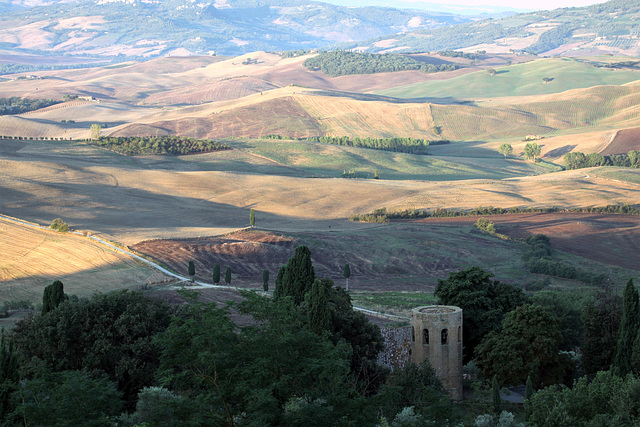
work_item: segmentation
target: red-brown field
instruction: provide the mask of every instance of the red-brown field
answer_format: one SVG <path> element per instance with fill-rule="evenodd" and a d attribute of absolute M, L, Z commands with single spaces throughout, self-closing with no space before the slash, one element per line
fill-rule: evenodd
<path fill-rule="evenodd" d="M 504 234 L 512 238 L 525 238 L 533 234 L 544 234 L 550 237 L 553 248 L 599 262 L 635 270 L 640 270 L 640 216 L 622 215 L 555 213 L 534 213 L 532 214 L 520 214 L 498 215 L 488 217 L 496 226 L 499 233 Z M 421 221 L 434 224 L 474 224 L 478 217 L 461 217 L 459 218 L 439 218 L 423 220 Z"/>
<path fill-rule="evenodd" d="M 617 131 L 613 139 L 600 153 L 603 155 L 626 154 L 629 150 L 640 150 L 640 128 L 632 128 L 628 129 L 624 129 Z"/>

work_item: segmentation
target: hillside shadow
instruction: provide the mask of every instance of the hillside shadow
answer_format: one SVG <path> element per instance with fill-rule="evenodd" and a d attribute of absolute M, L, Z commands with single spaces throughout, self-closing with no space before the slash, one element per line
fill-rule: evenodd
<path fill-rule="evenodd" d="M 577 147 L 577 145 L 573 144 L 575 145 L 566 145 L 562 147 L 557 148 L 546 153 L 544 157 L 561 157 L 567 154 Z"/>
<path fill-rule="evenodd" d="M 343 97 L 361 101 L 379 101 L 398 104 L 415 103 L 429 103 L 447 105 L 451 104 L 470 105 L 475 105 L 475 102 L 470 100 L 451 97 L 441 97 L 443 98 L 427 97 L 401 98 L 367 93 L 363 93 L 340 91 L 316 91 L 305 93 L 305 94 L 314 96 Z"/>

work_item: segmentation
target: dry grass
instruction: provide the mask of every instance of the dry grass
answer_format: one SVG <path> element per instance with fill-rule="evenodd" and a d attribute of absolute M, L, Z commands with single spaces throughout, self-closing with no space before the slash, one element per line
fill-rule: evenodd
<path fill-rule="evenodd" d="M 0 218 L 0 296 L 0 300 L 28 300 L 34 302 L 41 301 L 43 288 L 55 280 L 61 280 L 65 286 L 65 292 L 83 297 L 98 292 L 104 292 L 116 289 L 137 288 L 143 285 L 166 280 L 165 276 L 130 259 L 90 240 L 85 237 L 49 231 L 32 229 Z"/>

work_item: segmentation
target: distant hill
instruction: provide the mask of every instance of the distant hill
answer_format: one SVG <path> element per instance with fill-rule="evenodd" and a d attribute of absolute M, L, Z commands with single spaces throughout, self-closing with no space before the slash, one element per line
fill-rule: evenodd
<path fill-rule="evenodd" d="M 216 0 L 212 2 L 197 2 L 186 0 L 143 1 L 137 0 L 77 0 L 0 1 L 0 50 L 31 53 L 60 54 L 75 54 L 109 56 L 122 54 L 131 57 L 198 54 L 236 55 L 260 50 L 271 51 L 324 48 L 340 42 L 354 42 L 417 29 L 434 28 L 467 22 L 471 19 L 448 13 L 376 7 L 343 7 L 310 0 Z"/>
<path fill-rule="evenodd" d="M 620 54 L 634 56 L 640 56 L 640 22 L 638 18 L 640 11 L 640 3 L 634 0 L 612 0 L 607 2 L 586 7 L 557 9 L 553 10 L 519 14 L 500 19 L 489 19 L 462 24 L 454 26 L 429 29 L 419 29 L 406 33 L 376 38 L 364 42 L 340 44 L 339 48 L 376 52 L 394 51 L 399 52 L 434 51 L 446 49 L 460 49 L 468 51 L 482 50 L 491 53 L 506 52 L 510 50 L 526 52 L 541 55 L 570 55 L 575 56 L 609 54 Z"/>

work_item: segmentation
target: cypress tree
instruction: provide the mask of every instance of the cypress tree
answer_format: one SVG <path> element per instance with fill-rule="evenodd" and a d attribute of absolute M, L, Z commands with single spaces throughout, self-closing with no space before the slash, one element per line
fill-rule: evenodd
<path fill-rule="evenodd" d="M 639 296 L 632 279 L 629 279 L 623 292 L 623 311 L 614 358 L 612 366 L 612 372 L 616 375 L 623 377 L 632 371 L 632 355 L 634 348 L 634 343 L 638 334 L 640 317 L 639 308 Z"/>
<path fill-rule="evenodd" d="M 350 270 L 350 265 L 347 263 L 346 263 L 343 270 L 343 276 L 346 280 L 346 288 L 347 292 L 349 288 L 349 278 L 351 273 Z"/>
<path fill-rule="evenodd" d="M 190 277 L 192 282 L 194 282 L 195 270 L 195 266 L 194 261 L 189 261 L 188 266 L 188 273 Z"/>
<path fill-rule="evenodd" d="M 226 267 L 225 274 L 225 281 L 228 287 L 230 285 L 232 277 L 231 276 L 231 269 L 230 267 Z"/>
<path fill-rule="evenodd" d="M 297 247 L 293 256 L 288 261 L 286 270 L 286 274 L 283 281 L 283 296 L 292 296 L 296 305 L 298 305 L 303 302 L 307 293 L 311 288 L 315 279 L 315 274 L 311 259 L 311 253 L 308 247 L 304 246 Z"/>
<path fill-rule="evenodd" d="M 277 298 L 282 297 L 288 295 L 288 290 L 287 292 L 285 281 L 287 266 L 283 265 L 278 270 L 275 282 L 274 289 L 274 297 Z"/>
<path fill-rule="evenodd" d="M 263 288 L 264 292 L 266 292 L 268 291 L 269 281 L 269 270 L 265 269 L 264 271 L 263 269 L 262 279 L 263 277 Z"/>
<path fill-rule="evenodd" d="M 525 414 L 527 421 L 531 413 L 529 406 L 534 393 L 533 388 L 531 377 L 530 374 L 527 378 L 525 388 L 525 410 L 526 412 Z"/>
<path fill-rule="evenodd" d="M 216 264 L 214 264 L 212 272 L 212 280 L 214 284 L 218 284 L 220 281 L 220 266 L 217 262 Z"/>
<path fill-rule="evenodd" d="M 250 210 L 250 223 L 251 227 L 254 227 L 255 225 L 255 211 L 252 207 Z"/>
<path fill-rule="evenodd" d="M 63 283 L 59 280 L 55 280 L 52 284 L 45 287 L 43 295 L 43 301 L 42 314 L 46 313 L 58 307 L 66 298 L 64 291 Z"/>
<path fill-rule="evenodd" d="M 328 290 L 326 285 L 319 279 L 315 279 L 310 291 L 307 295 L 307 316 L 309 329 L 319 335 L 323 334 L 326 331 L 328 331 L 331 325 L 331 315 L 328 304 Z"/>

